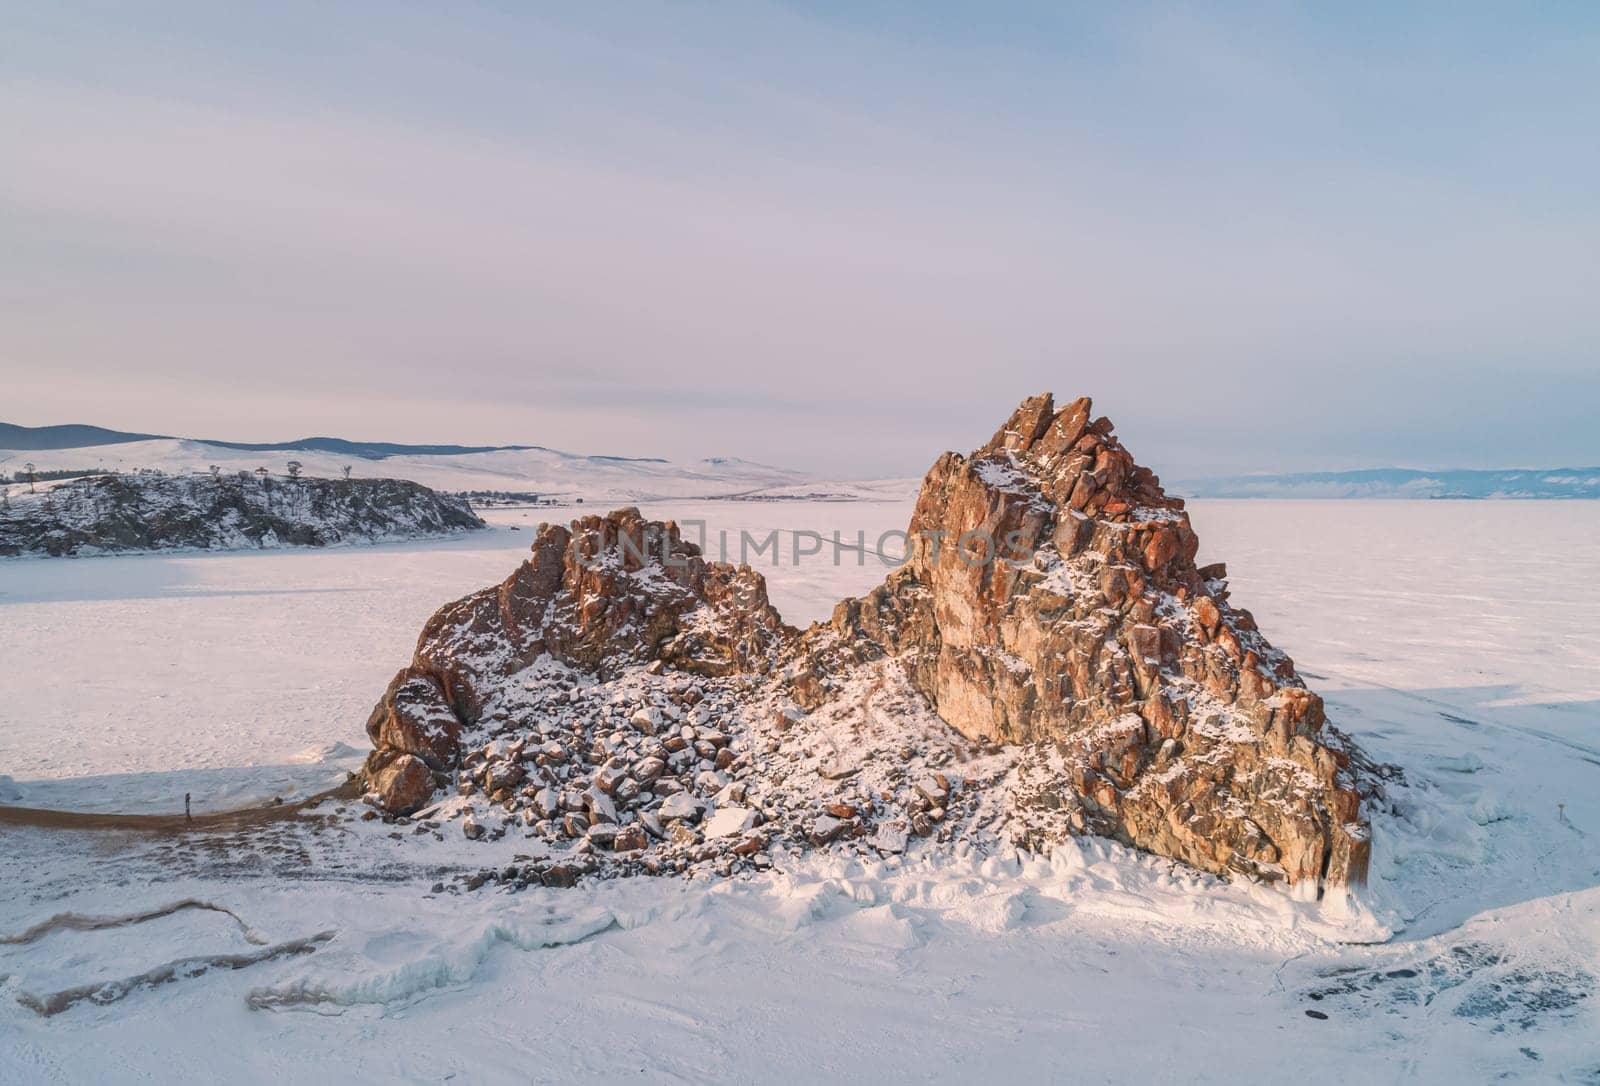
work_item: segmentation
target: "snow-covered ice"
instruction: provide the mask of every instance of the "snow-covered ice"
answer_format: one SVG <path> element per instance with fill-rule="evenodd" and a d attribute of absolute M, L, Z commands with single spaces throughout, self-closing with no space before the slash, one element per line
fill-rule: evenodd
<path fill-rule="evenodd" d="M 517 837 L 473 844 L 414 825 L 276 823 L 249 833 L 168 837 L 0 827 L 0 1082 L 48 1082 L 147 1076 L 169 1081 L 529 1081 L 982 1080 L 1159 1081 L 1600 1081 L 1600 666 L 1600 503 L 1192 502 L 1203 560 L 1227 560 L 1234 593 L 1326 698 L 1329 715 L 1377 757 L 1406 767 L 1394 813 L 1377 815 L 1372 883 L 1356 897 L 1317 902 L 1204 876 L 1091 839 L 1048 855 L 935 854 L 919 846 L 879 864 L 776 855 L 773 873 L 748 880 L 623 880 L 575 890 L 432 892 L 460 871 L 516 863 Z M 435 606 L 508 573 L 543 513 L 501 510 L 496 531 L 465 539 L 331 552 L 0 562 L 0 802 L 120 811 L 179 810 L 185 790 L 212 808 L 322 786 L 361 753 L 365 714 Z M 904 503 L 663 503 L 647 513 L 707 522 L 716 528 L 865 535 L 867 549 L 909 516 Z M 882 578 L 878 561 L 789 560 L 790 535 L 770 577 L 773 598 L 790 622 L 823 618 L 834 601 Z M 72 991 L 87 992 L 49 1016 L 36 1009 Z"/>
<path fill-rule="evenodd" d="M 574 510 L 487 510 L 491 530 L 458 538 L 366 547 L 356 561 L 344 550 L 251 552 L 79 559 L 22 559 L 0 562 L 0 626 L 8 647 L 0 684 L 4 745 L 0 768 L 22 792 L 0 802 L 82 810 L 175 811 L 192 792 L 197 812 L 320 791 L 356 766 L 368 747 L 363 723 L 395 668 L 409 657 L 420 629 L 436 607 L 507 576 L 528 548 L 540 520 L 574 515 Z M 884 530 L 905 528 L 910 502 L 739 503 L 699 502 L 644 507 L 651 516 L 679 516 L 689 538 L 699 538 L 703 521 L 708 551 L 738 560 L 744 532 L 751 536 L 748 557 L 772 577 L 772 600 L 792 623 L 824 618 L 838 597 L 871 587 L 889 567 L 855 546 L 859 534 L 871 549 Z M 824 536 L 824 553 L 794 561 L 796 531 Z M 840 563 L 832 563 L 834 532 L 841 536 Z M 753 553 L 774 532 L 778 543 Z"/>

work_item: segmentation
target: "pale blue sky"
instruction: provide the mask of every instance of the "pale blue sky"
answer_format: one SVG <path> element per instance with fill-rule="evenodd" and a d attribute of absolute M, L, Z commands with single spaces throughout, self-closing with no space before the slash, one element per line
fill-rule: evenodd
<path fill-rule="evenodd" d="M 734 455 L 838 474 L 919 473 L 941 448 L 970 448 L 1030 392 L 1093 393 L 1139 457 L 1166 475 L 1384 465 L 1537 466 L 1600 460 L 1600 5 L 1586 4 L 940 5 L 94 4 L 0 4 L 0 418 L 267 440 L 317 433 L 385 440 L 533 443 L 621 455 Z"/>

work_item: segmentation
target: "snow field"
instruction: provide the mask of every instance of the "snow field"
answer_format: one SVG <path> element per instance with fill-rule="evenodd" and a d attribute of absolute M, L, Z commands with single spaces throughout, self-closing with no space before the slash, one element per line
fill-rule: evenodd
<path fill-rule="evenodd" d="M 1375 821 L 1374 877 L 1365 891 L 1320 902 L 1207 878 L 1104 842 L 1084 841 L 1047 856 L 912 853 L 896 864 L 776 855 L 774 874 L 746 881 L 634 879 L 569 890 L 432 892 L 460 871 L 516 863 L 517 837 L 471 846 L 373 822 L 218 842 L 0 828 L 0 937 L 19 935 L 61 913 L 114 918 L 192 898 L 221 906 L 111 927 L 58 929 L 0 949 L 0 1081 L 35 1083 L 151 1074 L 173 1082 L 340 1076 L 351 1081 L 919 1081 L 983 1078 L 1169 1082 L 1353 1081 L 1600 1081 L 1600 837 L 1599 547 L 1600 507 L 1575 503 L 1193 502 L 1203 559 L 1227 559 L 1235 597 L 1299 663 L 1340 727 L 1409 777 Z M 312 553 L 0 562 L 0 628 L 11 651 L 0 679 L 0 770 L 26 801 L 118 809 L 167 801 L 210 773 L 243 796 L 269 782 L 250 774 L 306 772 L 305 789 L 337 774 L 337 742 L 360 754 L 365 714 L 434 606 L 509 573 L 541 515 L 503 510 L 497 532 L 476 539 Z M 714 503 L 648 508 L 648 513 L 759 529 L 903 528 L 908 505 Z M 792 622 L 823 617 L 837 597 L 871 587 L 882 568 L 786 562 L 768 573 L 774 599 Z M 47 1018 L 20 1000 L 89 984 L 105 990 Z M 192 964 L 154 981 L 171 962 L 248 955 L 292 948 L 244 967 Z"/>

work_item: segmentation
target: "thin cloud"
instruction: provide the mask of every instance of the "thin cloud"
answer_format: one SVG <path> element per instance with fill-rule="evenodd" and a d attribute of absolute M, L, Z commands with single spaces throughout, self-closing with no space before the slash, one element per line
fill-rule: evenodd
<path fill-rule="evenodd" d="M 1447 63 L 1468 47 L 1452 38 L 1416 58 L 1346 37 L 1321 50 L 1301 24 L 1118 19 L 1077 40 L 1047 11 L 1026 42 L 999 28 L 928 27 L 911 43 L 876 28 L 753 8 L 725 21 L 644 17 L 617 27 L 477 11 L 442 26 L 416 11 L 382 24 L 381 47 L 362 44 L 360 18 L 343 8 L 309 55 L 276 25 L 257 26 L 253 48 L 201 15 L 156 40 L 127 12 L 80 59 L 25 37 L 27 64 L 0 87 L 0 121 L 16 164 L 0 177 L 0 356 L 18 421 L 76 421 L 267 440 L 314 429 L 382 439 L 517 441 L 624 455 L 735 455 L 844 475 L 918 471 L 940 447 L 971 445 L 1023 394 L 1094 392 L 1144 457 L 1174 473 L 1311 467 L 1350 462 L 1503 462 L 1465 423 L 1491 389 L 1516 402 L 1520 462 L 1567 458 L 1588 431 L 1538 425 L 1600 406 L 1589 371 L 1600 336 L 1600 197 L 1570 180 L 1596 159 L 1558 134 L 1595 111 L 1597 80 L 1553 34 L 1530 33 L 1522 64 L 1542 67 L 1470 136 L 1444 112 L 1452 98 L 1479 107 L 1493 96 Z M 1525 156 L 1522 175 L 1476 152 L 1475 142 L 1503 138 Z M 1408 143 L 1382 111 L 1441 120 Z"/>

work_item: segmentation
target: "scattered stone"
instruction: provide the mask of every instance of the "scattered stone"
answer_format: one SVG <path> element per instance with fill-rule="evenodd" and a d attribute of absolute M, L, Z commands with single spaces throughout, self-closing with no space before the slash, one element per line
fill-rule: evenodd
<path fill-rule="evenodd" d="M 575 886 L 580 876 L 579 870 L 574 866 L 562 863 L 558 863 L 546 868 L 543 873 L 543 881 L 546 886 L 568 888 Z"/>
<path fill-rule="evenodd" d="M 894 820 L 880 824 L 869 839 L 871 846 L 883 853 L 898 854 L 905 852 L 909 839 L 908 826 L 904 820 Z"/>
<path fill-rule="evenodd" d="M 935 773 L 918 781 L 916 787 L 918 792 L 933 806 L 940 807 L 944 805 L 948 799 L 950 791 L 949 781 L 942 775 Z"/>
<path fill-rule="evenodd" d="M 701 802 L 688 792 L 681 792 L 668 797 L 662 804 L 658 812 L 661 819 L 665 822 L 679 820 L 692 822 L 699 818 L 701 810 Z"/>
<path fill-rule="evenodd" d="M 614 823 L 618 821 L 617 810 L 611 796 L 597 787 L 592 787 L 584 792 L 584 801 L 586 809 L 592 822 L 603 822 Z"/>
<path fill-rule="evenodd" d="M 848 824 L 844 821 L 829 815 L 820 815 L 813 822 L 810 835 L 811 842 L 816 845 L 826 844 L 838 838 L 844 831 Z"/>
<path fill-rule="evenodd" d="M 703 835 L 708 840 L 740 834 L 754 827 L 757 823 L 759 816 L 757 812 L 748 808 L 733 806 L 724 806 L 714 811 L 702 828 Z"/>

